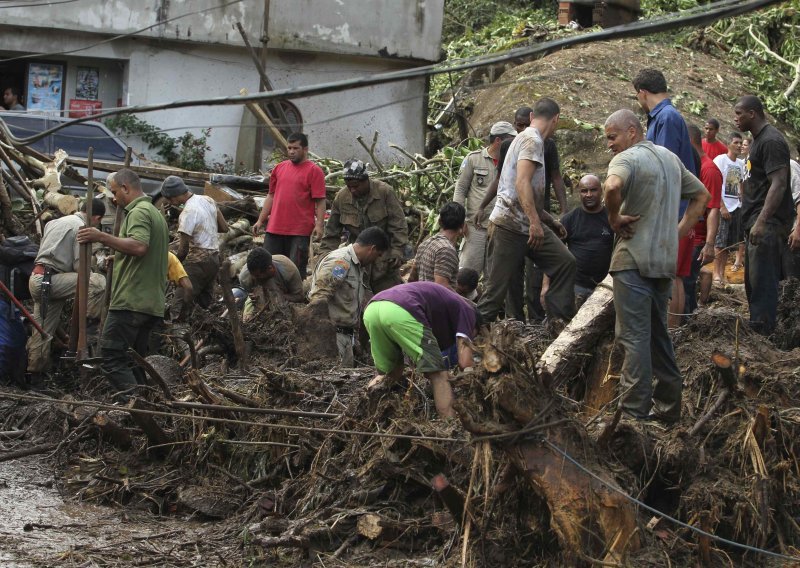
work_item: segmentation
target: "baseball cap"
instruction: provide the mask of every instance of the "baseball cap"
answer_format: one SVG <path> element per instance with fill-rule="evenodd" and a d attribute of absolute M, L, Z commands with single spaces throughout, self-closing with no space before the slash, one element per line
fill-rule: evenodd
<path fill-rule="evenodd" d="M 490 135 L 494 136 L 503 135 L 507 135 L 516 136 L 516 131 L 511 123 L 504 121 L 500 121 L 493 124 L 490 130 Z"/>

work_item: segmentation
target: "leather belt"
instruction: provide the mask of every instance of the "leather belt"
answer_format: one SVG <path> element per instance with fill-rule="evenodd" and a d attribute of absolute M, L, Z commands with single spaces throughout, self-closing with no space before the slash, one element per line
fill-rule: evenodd
<path fill-rule="evenodd" d="M 38 275 L 44 275 L 48 271 L 53 274 L 57 274 L 59 272 L 46 265 L 40 264 L 35 264 L 31 274 Z"/>
<path fill-rule="evenodd" d="M 336 332 L 342 334 L 347 335 L 351 335 L 351 336 L 355 334 L 355 332 L 354 328 L 350 327 L 336 326 Z"/>

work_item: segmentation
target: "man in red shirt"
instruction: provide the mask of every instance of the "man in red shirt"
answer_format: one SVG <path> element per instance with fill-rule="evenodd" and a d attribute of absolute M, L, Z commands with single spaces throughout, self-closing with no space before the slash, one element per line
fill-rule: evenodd
<path fill-rule="evenodd" d="M 297 267 L 302 277 L 305 278 L 309 253 L 310 235 L 313 233 L 318 240 L 322 237 L 326 202 L 326 190 L 323 170 L 313 162 L 308 160 L 308 139 L 304 133 L 292 133 L 287 139 L 288 160 L 284 160 L 274 167 L 270 175 L 269 193 L 264 203 L 258 220 L 253 228 L 254 234 L 258 234 L 266 224 L 265 247 L 272 255 L 279 254 L 288 257 Z"/>
<path fill-rule="evenodd" d="M 704 127 L 705 133 L 705 138 L 702 139 L 702 149 L 711 161 L 719 155 L 727 153 L 728 149 L 724 143 L 716 138 L 718 134 L 720 127 L 719 121 L 714 118 L 709 118 Z"/>
<path fill-rule="evenodd" d="M 697 308 L 696 285 L 702 266 L 714 260 L 715 256 L 714 244 L 719 226 L 721 200 L 723 180 L 721 172 L 714 162 L 704 151 L 705 142 L 702 138 L 700 128 L 694 125 L 688 125 L 688 131 L 691 144 L 700 156 L 700 174 L 699 178 L 710 194 L 710 198 L 706 206 L 704 217 L 694 226 L 694 247 L 692 267 L 690 275 L 684 278 L 685 300 L 685 309 L 687 313 L 691 313 Z"/>

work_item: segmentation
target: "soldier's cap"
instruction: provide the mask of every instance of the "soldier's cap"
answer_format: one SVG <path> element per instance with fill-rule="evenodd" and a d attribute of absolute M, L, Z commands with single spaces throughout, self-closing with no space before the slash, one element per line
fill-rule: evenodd
<path fill-rule="evenodd" d="M 511 123 L 504 121 L 500 121 L 493 124 L 490 130 L 490 135 L 495 136 L 505 135 L 516 136 L 516 131 Z"/>
<path fill-rule="evenodd" d="M 175 197 L 187 193 L 189 190 L 182 178 L 172 175 L 166 178 L 162 184 L 160 191 L 161 195 L 167 198 Z"/>
<path fill-rule="evenodd" d="M 344 165 L 344 171 L 343 176 L 345 180 L 363 180 L 368 179 L 367 164 L 359 160 L 354 159 L 352 160 L 348 160 Z"/>

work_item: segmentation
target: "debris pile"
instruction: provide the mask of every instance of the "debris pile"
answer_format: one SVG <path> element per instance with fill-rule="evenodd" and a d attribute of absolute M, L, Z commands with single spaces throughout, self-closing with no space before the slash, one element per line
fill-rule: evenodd
<path fill-rule="evenodd" d="M 613 403 L 621 358 L 608 323 L 589 350 L 564 355 L 579 358 L 578 372 L 554 382 L 542 381 L 540 360 L 553 340 L 543 328 L 510 321 L 498 323 L 480 347 L 486 364 L 454 379 L 459 420 L 438 420 L 426 379 L 412 374 L 401 384 L 370 390 L 373 369 L 340 369 L 324 358 L 298 354 L 309 315 L 290 306 L 269 306 L 257 323 L 242 324 L 251 343 L 248 367 L 233 368 L 228 362 L 233 347 L 223 354 L 205 353 L 196 367 L 161 366 L 158 379 L 133 409 L 85 402 L 100 399 L 104 388 L 97 379 L 81 383 L 72 401 L 36 402 L 3 395 L 2 431 L 22 431 L 42 451 L 57 451 L 65 494 L 88 501 L 208 520 L 208 536 L 200 551 L 225 550 L 226 557 L 289 565 L 317 556 L 328 565 L 412 565 L 416 562 L 464 562 L 476 566 L 588 565 L 593 564 L 652 566 L 693 564 L 699 561 L 740 565 L 769 565 L 770 558 L 706 537 L 647 510 L 646 505 L 715 536 L 773 552 L 797 556 L 800 479 L 795 448 L 800 428 L 799 350 L 785 352 L 750 331 L 720 293 L 719 306 L 702 311 L 674 334 L 677 356 L 685 377 L 683 419 L 672 429 L 619 417 Z M 214 346 L 231 333 L 217 306 L 193 325 L 194 335 Z M 133 545 L 137 559 L 164 559 L 145 547 Z M 179 548 L 169 557 L 176 566 L 188 559 Z M 96 560 L 112 553 L 98 549 L 81 553 Z M 2 441 L 12 453 L 19 443 Z"/>

